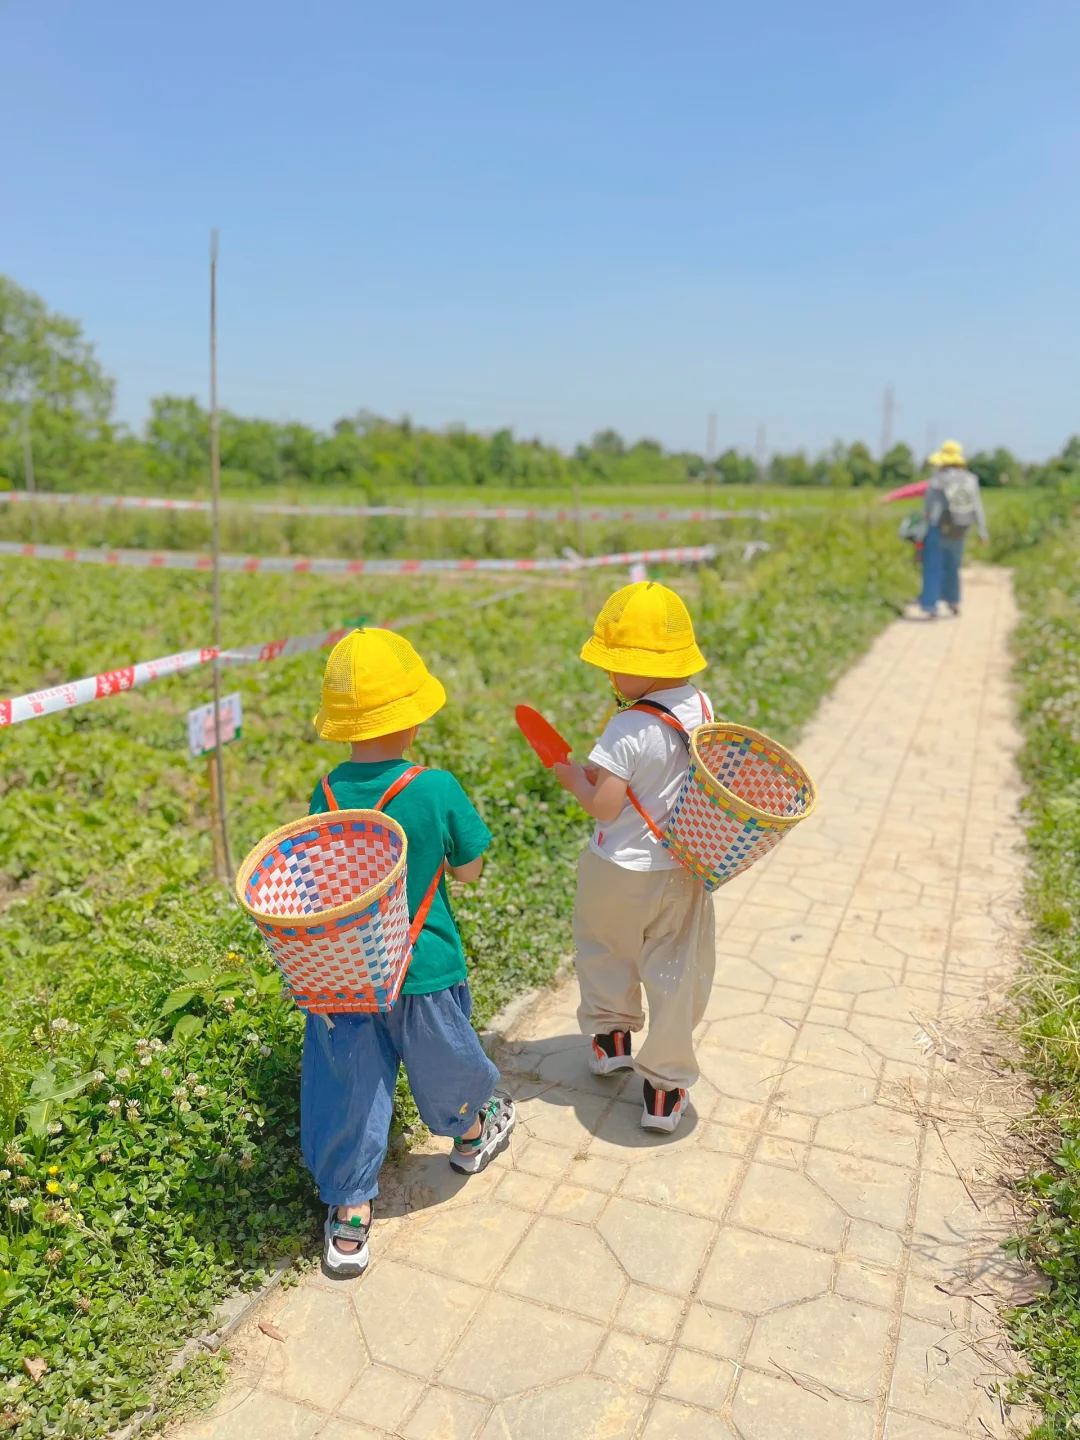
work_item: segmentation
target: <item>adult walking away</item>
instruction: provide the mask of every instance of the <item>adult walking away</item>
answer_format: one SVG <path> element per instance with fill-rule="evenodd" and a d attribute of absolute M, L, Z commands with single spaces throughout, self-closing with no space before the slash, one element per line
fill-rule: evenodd
<path fill-rule="evenodd" d="M 960 610 L 960 574 L 965 540 L 970 529 L 977 526 L 981 543 L 988 541 L 988 530 L 977 476 L 967 469 L 962 445 L 949 439 L 928 459 L 934 470 L 924 497 L 924 518 L 926 529 L 922 560 L 922 590 L 918 601 L 907 607 L 907 619 L 934 620 L 940 613 L 956 616 Z"/>

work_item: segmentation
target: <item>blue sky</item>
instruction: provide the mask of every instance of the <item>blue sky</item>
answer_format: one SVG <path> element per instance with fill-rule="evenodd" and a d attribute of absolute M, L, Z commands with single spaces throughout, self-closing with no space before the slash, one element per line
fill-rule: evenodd
<path fill-rule="evenodd" d="M 717 411 L 719 444 L 751 448 L 761 422 L 770 448 L 824 447 L 837 436 L 880 444 L 882 390 L 895 387 L 895 433 L 922 452 L 931 433 L 1042 457 L 1080 428 L 1078 199 L 1080 5 L 1036 0 L 809 0 L 768 3 L 496 3 L 192 0 L 170 6 L 123 0 L 11 5 L 0 11 L 0 125 L 6 138 L 0 182 L 0 268 L 82 322 L 118 384 L 118 412 L 136 426 L 155 392 L 206 393 L 206 265 L 210 227 L 221 227 L 221 400 L 236 410 L 323 424 L 360 407 L 433 424 L 504 425 L 569 446 L 602 426 L 702 449 L 708 410 Z"/>

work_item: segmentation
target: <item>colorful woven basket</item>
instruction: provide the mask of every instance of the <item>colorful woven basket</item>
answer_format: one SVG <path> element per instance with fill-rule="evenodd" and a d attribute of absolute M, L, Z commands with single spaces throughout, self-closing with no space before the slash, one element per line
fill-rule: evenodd
<path fill-rule="evenodd" d="M 263 934 L 299 1006 L 311 1013 L 377 1012 L 389 1010 L 398 994 L 411 956 L 410 919 L 406 894 L 407 839 L 401 826 L 381 811 L 340 809 L 297 820 L 268 834 L 249 854 L 236 877 L 236 897 Z"/>
<path fill-rule="evenodd" d="M 721 722 L 697 726 L 690 736 L 690 767 L 663 836 L 663 845 L 712 892 L 761 858 L 814 809 L 817 797 L 813 781 L 794 756 L 760 732 L 748 727 Z"/>

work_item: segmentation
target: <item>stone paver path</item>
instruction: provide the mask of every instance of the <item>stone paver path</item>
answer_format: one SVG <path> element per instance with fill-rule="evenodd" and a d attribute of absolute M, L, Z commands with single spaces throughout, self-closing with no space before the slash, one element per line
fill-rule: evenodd
<path fill-rule="evenodd" d="M 1006 574 L 975 570 L 961 621 L 891 626 L 825 705 L 798 749 L 820 784 L 820 810 L 768 859 L 717 896 L 719 973 L 699 1042 L 702 1080 L 692 1093 L 696 1115 L 670 1139 L 642 1133 L 637 1078 L 593 1079 L 575 1023 L 572 983 L 544 997 L 511 1033 L 502 1058 L 522 1116 L 512 1155 L 466 1183 L 447 1168 L 444 1142 L 404 1161 L 373 1239 L 373 1264 L 362 1281 L 337 1286 L 317 1275 L 266 1304 L 285 1342 L 251 1331 L 218 1411 L 181 1428 L 183 1440 L 369 1440 L 390 1435 L 422 1440 L 942 1440 L 1013 1433 L 992 1385 L 1008 1364 L 993 1315 L 1015 1277 L 996 1246 L 1010 1219 L 985 1145 L 1003 1111 L 972 1026 L 997 1002 L 1015 928 L 1020 864 L 1006 642 L 1014 611 Z"/>

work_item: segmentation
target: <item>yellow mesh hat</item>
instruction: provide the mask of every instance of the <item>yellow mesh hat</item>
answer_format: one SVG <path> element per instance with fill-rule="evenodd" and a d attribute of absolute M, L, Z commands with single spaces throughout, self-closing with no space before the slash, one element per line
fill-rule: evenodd
<path fill-rule="evenodd" d="M 447 696 L 441 683 L 429 673 L 420 657 L 404 637 L 378 627 L 351 631 L 331 651 L 324 674 L 321 707 L 313 722 L 318 734 L 325 739 L 339 741 L 366 740 L 408 729 L 432 717 L 444 704 Z"/>
<path fill-rule="evenodd" d="M 683 601 L 675 592 L 656 582 L 645 581 L 628 584 L 609 598 L 596 621 L 592 637 L 581 650 L 581 659 L 606 671 L 650 677 L 686 678 L 706 668 L 707 662 L 696 644 L 690 615 Z"/>
<path fill-rule="evenodd" d="M 963 467 L 966 463 L 963 448 L 960 443 L 954 440 L 945 440 L 940 449 L 929 456 L 929 463 L 937 467 Z"/>

